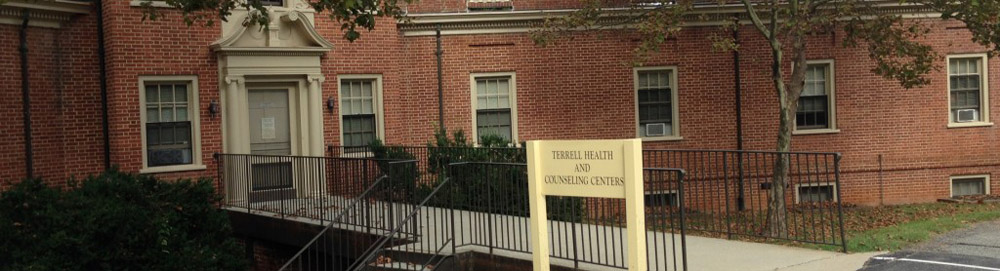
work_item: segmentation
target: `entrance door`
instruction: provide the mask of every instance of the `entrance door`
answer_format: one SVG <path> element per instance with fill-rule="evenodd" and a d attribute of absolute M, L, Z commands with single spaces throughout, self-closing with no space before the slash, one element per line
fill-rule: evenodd
<path fill-rule="evenodd" d="M 295 197 L 293 159 L 287 156 L 291 156 L 293 147 L 291 128 L 292 117 L 290 103 L 290 89 L 249 89 L 248 94 L 250 153 L 256 155 L 251 162 L 251 175 L 252 192 L 250 196 L 250 202 L 271 201 Z"/>

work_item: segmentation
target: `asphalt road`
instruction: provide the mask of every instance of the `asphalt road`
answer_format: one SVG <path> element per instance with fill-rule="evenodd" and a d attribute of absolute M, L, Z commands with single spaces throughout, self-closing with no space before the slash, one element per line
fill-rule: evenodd
<path fill-rule="evenodd" d="M 1000 220 L 976 224 L 971 227 L 939 236 L 930 241 L 906 250 L 889 254 L 876 256 L 870 259 L 861 270 L 868 271 L 962 271 L 980 270 L 1000 271 Z"/>

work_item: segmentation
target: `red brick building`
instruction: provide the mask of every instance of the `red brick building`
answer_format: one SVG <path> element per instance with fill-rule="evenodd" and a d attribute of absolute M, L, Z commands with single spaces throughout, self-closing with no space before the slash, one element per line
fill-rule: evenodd
<path fill-rule="evenodd" d="M 0 127 L 0 179 L 6 185 L 27 176 L 27 153 L 31 154 L 32 175 L 55 183 L 104 170 L 106 163 L 130 171 L 174 177 L 215 176 L 213 153 L 255 153 L 322 156 L 326 145 L 353 145 L 376 137 L 390 144 L 422 145 L 430 140 L 438 120 L 438 89 L 435 27 L 441 26 L 444 125 L 451 130 L 462 129 L 472 135 L 494 132 L 517 142 L 540 139 L 646 138 L 644 148 L 773 150 L 778 123 L 776 98 L 769 79 L 769 49 L 750 25 L 739 29 L 739 63 L 732 54 L 713 51 L 707 37 L 724 33 L 712 25 L 688 27 L 676 39 L 670 40 L 641 67 L 628 65 L 639 39 L 627 31 L 582 31 L 554 45 L 535 46 L 527 31 L 544 17 L 562 14 L 580 3 L 574 0 L 501 1 L 426 0 L 406 8 L 413 20 L 406 24 L 380 18 L 376 28 L 353 43 L 344 40 L 338 24 L 310 10 L 301 1 L 287 0 L 273 8 L 275 19 L 268 30 L 241 27 L 240 11 L 225 24 L 186 27 L 177 12 L 165 10 L 166 18 L 143 22 L 138 1 L 104 0 L 103 5 L 103 55 L 99 41 L 97 8 L 90 2 L 9 1 L 0 8 L 0 89 L 6 98 L 0 103 L 8 121 Z M 943 21 L 916 6 L 895 8 L 934 27 L 926 41 L 945 58 L 938 61 L 942 68 L 929 74 L 930 85 L 908 90 L 871 72 L 873 64 L 864 50 L 841 48 L 842 33 L 821 34 L 809 38 L 810 69 L 805 100 L 793 141 L 793 150 L 843 153 L 841 194 L 845 202 L 864 204 L 924 202 L 956 194 L 1000 192 L 995 175 L 1000 173 L 1000 136 L 991 120 L 999 118 L 1000 90 L 1000 61 L 986 56 L 987 49 L 973 43 L 961 23 Z M 21 80 L 21 44 L 27 44 L 27 81 Z M 26 139 L 26 104 L 30 110 L 30 149 Z M 737 110 L 742 115 L 742 137 L 737 137 Z M 27 11 L 26 42 L 19 40 Z M 26 81 L 30 100 L 27 104 L 22 95 Z"/>

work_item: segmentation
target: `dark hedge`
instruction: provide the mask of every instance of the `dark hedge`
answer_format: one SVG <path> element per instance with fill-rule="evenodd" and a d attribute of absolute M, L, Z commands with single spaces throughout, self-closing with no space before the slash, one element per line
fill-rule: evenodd
<path fill-rule="evenodd" d="M 71 181 L 68 189 L 49 188 L 40 180 L 25 180 L 0 195 L 0 270 L 246 270 L 247 264 L 240 247 L 233 238 L 227 215 L 217 207 L 219 198 L 209 180 L 165 182 L 149 177 L 112 171 L 77 182 Z"/>

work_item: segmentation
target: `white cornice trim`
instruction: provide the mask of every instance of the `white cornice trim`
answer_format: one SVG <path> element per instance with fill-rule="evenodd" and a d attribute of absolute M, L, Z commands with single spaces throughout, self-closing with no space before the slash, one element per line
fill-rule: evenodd
<path fill-rule="evenodd" d="M 39 0 L 35 1 L 27 0 L 11 0 L 4 3 L 0 6 L 22 9 L 26 8 L 35 11 L 41 11 L 55 13 L 78 14 L 88 14 L 90 11 L 91 3 L 78 1 L 54 0 Z"/>
<path fill-rule="evenodd" d="M 89 14 L 91 7 L 90 2 L 84 2 L 57 0 L 40 0 L 36 1 L 24 0 L 14 0 L 3 3 L 0 7 L 0 24 L 22 25 L 23 19 L 23 14 L 24 10 L 28 10 L 29 14 L 29 26 L 35 27 L 56 28 L 60 28 L 62 23 L 69 20 L 75 15 Z"/>
<path fill-rule="evenodd" d="M 442 35 L 486 34 L 495 33 L 517 33 L 528 32 L 536 28 L 548 18 L 565 16 L 578 10 L 574 9 L 561 9 L 557 10 L 505 11 L 450 13 L 435 13 L 409 14 L 399 22 L 398 27 L 404 36 L 424 36 L 435 35 L 436 29 L 440 25 Z M 741 5 L 732 5 L 716 6 L 708 6 L 698 7 L 689 15 L 692 19 L 685 23 L 689 26 L 712 26 L 721 25 L 723 21 L 737 16 L 744 25 L 750 22 Z M 883 12 L 901 14 L 906 18 L 928 18 L 940 14 L 932 11 L 921 5 L 909 3 L 904 5 L 893 1 L 877 4 Z M 621 8 L 615 9 L 605 9 L 604 20 L 612 21 L 624 19 L 629 14 L 643 9 Z"/>

